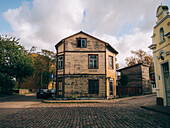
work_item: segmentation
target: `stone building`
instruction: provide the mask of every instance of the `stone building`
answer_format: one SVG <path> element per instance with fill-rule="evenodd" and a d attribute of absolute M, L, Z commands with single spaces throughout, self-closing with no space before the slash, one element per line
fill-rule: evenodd
<path fill-rule="evenodd" d="M 63 39 L 58 43 L 55 46 L 57 51 L 57 55 L 56 78 L 56 86 L 57 90 L 56 93 L 56 97 L 63 97 L 68 98 L 72 96 L 83 97 L 101 97 L 110 98 L 116 96 L 116 60 L 116 56 L 118 53 L 110 44 L 105 42 L 90 35 L 81 31 L 73 35 Z"/>
<path fill-rule="evenodd" d="M 168 6 L 164 6 L 163 5 L 159 6 L 156 13 L 157 21 L 155 26 L 154 27 L 152 38 L 152 44 L 148 47 L 152 50 L 153 50 L 154 61 L 155 73 L 156 84 L 157 100 L 157 104 L 166 106 L 170 106 L 170 66 L 170 18 Z"/>
<path fill-rule="evenodd" d="M 139 92 L 131 92 L 134 94 L 145 94 L 152 93 L 152 87 L 150 83 L 149 70 L 149 66 L 141 63 L 131 66 L 127 67 L 117 70 L 119 73 L 120 71 L 121 76 L 125 75 L 126 77 L 127 75 L 127 84 L 125 85 L 121 85 L 121 84 L 118 86 L 129 87 L 133 87 L 131 88 L 132 90 L 134 86 L 135 88 L 136 86 L 136 91 L 137 91 Z M 135 91 L 135 89 L 133 90 Z M 129 95 L 131 95 L 130 93 Z"/>

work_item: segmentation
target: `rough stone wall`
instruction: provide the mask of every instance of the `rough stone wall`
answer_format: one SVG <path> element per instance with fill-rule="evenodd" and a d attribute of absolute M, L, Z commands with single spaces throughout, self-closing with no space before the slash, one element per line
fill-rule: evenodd
<path fill-rule="evenodd" d="M 142 89 L 144 94 L 151 93 L 152 93 L 152 88 L 149 77 L 149 67 L 141 65 L 143 66 L 141 66 L 142 70 Z"/>
<path fill-rule="evenodd" d="M 64 97 L 70 97 L 74 95 L 74 96 L 83 97 L 105 97 L 105 75 L 66 75 L 65 78 L 65 82 L 64 84 L 65 88 L 65 92 Z M 89 80 L 99 80 L 99 93 L 98 95 L 94 94 L 89 94 L 88 92 Z"/>
<path fill-rule="evenodd" d="M 142 79 L 141 65 L 139 65 L 137 66 L 125 69 L 121 71 L 121 74 L 124 74 L 128 76 L 128 85 L 126 86 L 131 87 L 141 87 L 142 82 L 141 77 Z"/>
<path fill-rule="evenodd" d="M 58 46 L 58 53 L 63 52 L 64 52 L 64 43 L 62 43 L 62 44 Z"/>
<path fill-rule="evenodd" d="M 105 45 L 104 43 L 99 41 L 84 34 L 79 34 L 77 35 L 76 35 L 65 40 L 65 51 L 105 51 Z M 77 46 L 76 38 L 87 38 L 87 47 L 85 48 L 77 48 L 76 44 Z"/>
<path fill-rule="evenodd" d="M 69 53 L 71 52 L 67 53 L 66 51 L 65 56 L 65 74 L 105 74 L 105 53 L 76 53 L 78 52 L 74 53 Z M 88 66 L 88 54 L 97 54 L 98 56 L 98 68 L 96 69 L 89 69 Z"/>

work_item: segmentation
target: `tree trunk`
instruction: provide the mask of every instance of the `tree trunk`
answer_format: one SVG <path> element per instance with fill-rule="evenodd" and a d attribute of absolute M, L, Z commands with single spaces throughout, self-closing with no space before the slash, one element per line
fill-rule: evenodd
<path fill-rule="evenodd" d="M 21 87 L 22 79 L 19 79 L 18 82 L 18 89 L 22 88 Z"/>

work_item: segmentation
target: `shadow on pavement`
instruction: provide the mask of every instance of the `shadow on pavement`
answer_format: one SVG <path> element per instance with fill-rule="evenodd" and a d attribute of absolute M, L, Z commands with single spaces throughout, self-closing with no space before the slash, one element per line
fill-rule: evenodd
<path fill-rule="evenodd" d="M 29 102 L 27 101 L 33 102 L 42 101 L 42 99 L 38 99 L 36 98 L 36 94 L 28 94 L 26 95 L 18 95 L 14 96 L 2 97 L 0 99 L 0 103 L 3 102 Z"/>

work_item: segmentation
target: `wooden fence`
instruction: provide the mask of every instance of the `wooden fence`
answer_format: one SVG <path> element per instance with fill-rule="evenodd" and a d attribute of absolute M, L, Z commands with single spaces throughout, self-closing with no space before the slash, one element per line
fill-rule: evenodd
<path fill-rule="evenodd" d="M 142 94 L 142 90 L 141 87 L 123 87 L 117 86 L 116 91 L 118 96 L 119 95 L 126 95 L 130 96 L 141 95 Z"/>

